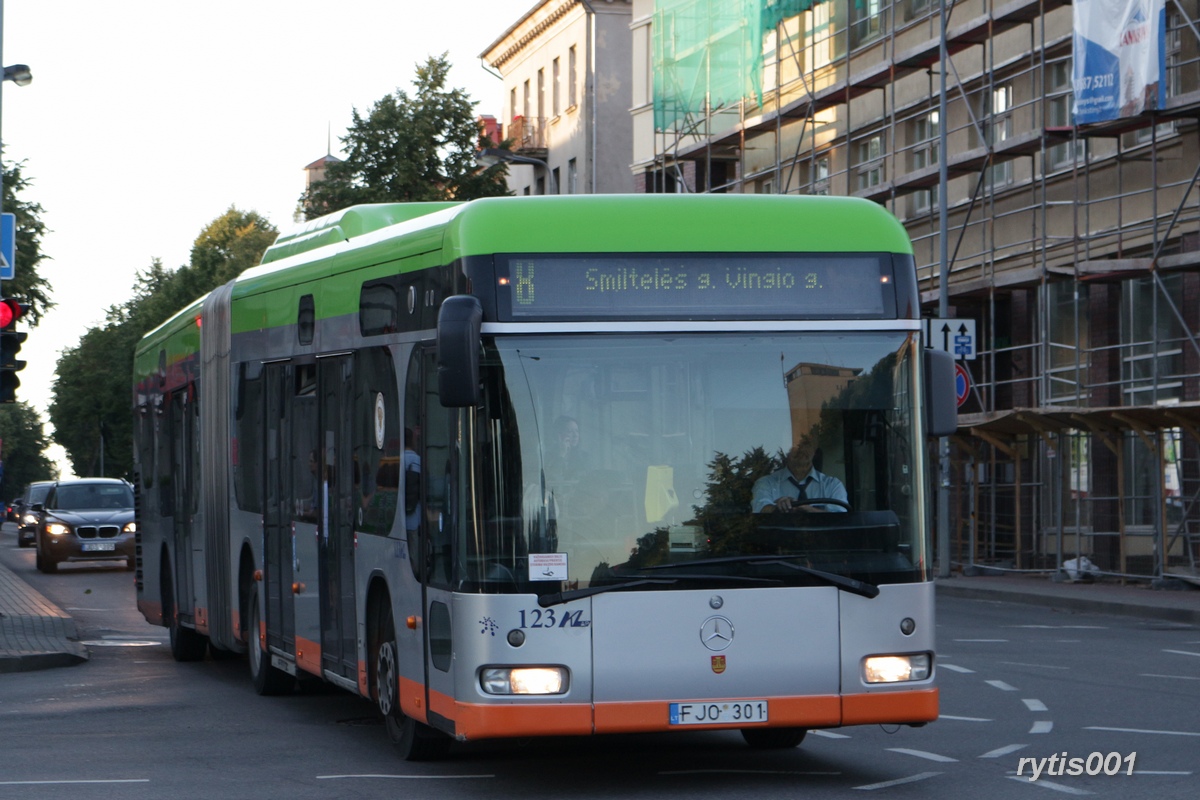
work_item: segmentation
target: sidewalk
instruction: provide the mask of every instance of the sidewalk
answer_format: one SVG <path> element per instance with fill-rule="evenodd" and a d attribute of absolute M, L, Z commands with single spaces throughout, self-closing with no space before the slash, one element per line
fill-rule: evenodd
<path fill-rule="evenodd" d="M 936 592 L 939 597 L 955 597 L 1030 604 L 1067 611 L 1141 617 L 1200 626 L 1200 589 L 1180 581 L 1181 589 L 1154 589 L 1147 583 L 1120 584 L 1114 579 L 1104 579 L 1093 582 L 1054 582 L 1048 575 L 1010 574 L 941 578 L 936 581 Z"/>
<path fill-rule="evenodd" d="M 87 649 L 79 640 L 75 623 L 69 615 L 48 600 L 5 566 L 0 563 L 0 674 L 79 664 L 89 659 Z"/>

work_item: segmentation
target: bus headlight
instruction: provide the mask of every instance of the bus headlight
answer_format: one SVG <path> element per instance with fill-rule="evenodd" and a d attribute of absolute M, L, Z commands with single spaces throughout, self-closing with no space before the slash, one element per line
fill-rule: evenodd
<path fill-rule="evenodd" d="M 930 654 L 918 654 L 875 656 L 867 657 L 863 663 L 864 680 L 868 683 L 887 683 L 926 680 L 930 673 Z"/>
<path fill-rule="evenodd" d="M 488 694 L 501 695 L 539 695 L 560 694 L 566 691 L 567 683 L 567 670 L 563 667 L 494 667 L 483 669 L 480 677 L 482 689 Z"/>
<path fill-rule="evenodd" d="M 45 526 L 45 531 L 52 536 L 62 536 L 70 533 L 70 528 L 64 524 L 58 523 L 47 523 Z"/>

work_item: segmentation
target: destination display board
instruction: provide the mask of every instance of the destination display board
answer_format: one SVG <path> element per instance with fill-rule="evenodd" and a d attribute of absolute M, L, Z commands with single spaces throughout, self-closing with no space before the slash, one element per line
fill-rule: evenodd
<path fill-rule="evenodd" d="M 837 254 L 605 255 L 514 255 L 498 258 L 498 301 L 511 320 L 632 319 L 875 319 L 895 317 L 895 293 L 889 254 Z"/>

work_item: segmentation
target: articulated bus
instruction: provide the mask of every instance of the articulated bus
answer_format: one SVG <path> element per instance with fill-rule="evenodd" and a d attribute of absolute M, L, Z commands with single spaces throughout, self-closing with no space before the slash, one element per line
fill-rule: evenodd
<path fill-rule="evenodd" d="M 456 740 L 633 732 L 737 729 L 752 748 L 794 748 L 809 730 L 875 723 L 921 725 L 938 717 L 927 439 L 954 429 L 953 361 L 920 347 L 919 301 L 911 245 L 899 223 L 878 205 L 852 198 L 728 195 L 632 195 L 496 198 L 468 202 L 358 206 L 318 219 L 278 238 L 259 265 L 195 302 L 145 337 L 135 353 L 134 398 L 138 507 L 137 604 L 148 621 L 169 628 L 173 657 L 186 661 L 244 653 L 259 694 L 289 693 L 301 681 L 327 681 L 371 701 L 404 758 L 434 759 Z M 786 482 L 798 444 L 807 447 L 824 495 L 760 504 L 754 497 Z"/>

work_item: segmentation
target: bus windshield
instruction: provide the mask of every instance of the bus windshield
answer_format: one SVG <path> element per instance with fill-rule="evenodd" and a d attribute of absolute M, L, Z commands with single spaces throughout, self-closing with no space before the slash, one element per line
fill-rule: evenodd
<path fill-rule="evenodd" d="M 641 589 L 809 585 L 815 569 L 877 584 L 924 580 L 929 558 L 917 488 L 925 478 L 914 419 L 916 335 L 905 332 L 796 332 L 763 334 L 606 334 L 484 337 L 484 399 L 475 429 L 472 506 L 460 531 L 459 586 L 480 591 L 546 593 L 636 582 Z"/>

